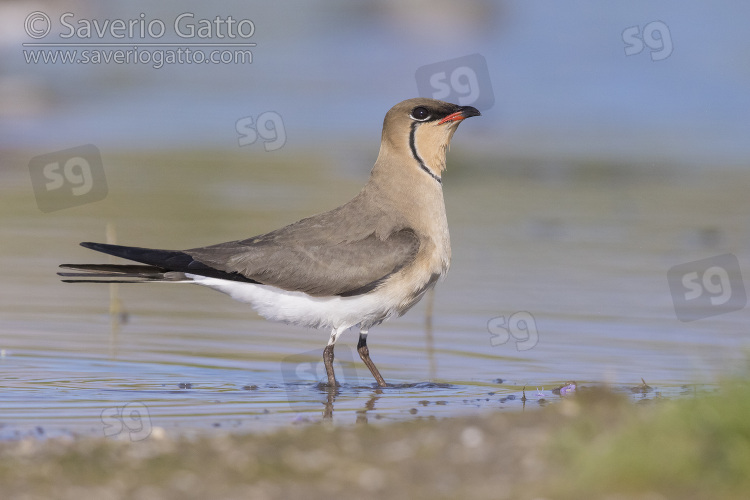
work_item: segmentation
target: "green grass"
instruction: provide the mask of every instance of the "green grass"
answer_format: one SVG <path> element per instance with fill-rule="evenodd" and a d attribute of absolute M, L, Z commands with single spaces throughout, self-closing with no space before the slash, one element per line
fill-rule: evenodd
<path fill-rule="evenodd" d="M 656 492 L 668 498 L 695 499 L 748 498 L 750 490 L 750 383 L 744 380 L 724 383 L 719 391 L 713 394 L 655 403 L 648 408 L 635 408 L 621 404 L 601 406 L 600 402 L 588 407 L 590 413 L 572 424 L 565 432 L 558 435 L 553 445 L 553 459 L 563 468 L 554 491 L 559 498 L 603 498 L 614 493 L 633 494 Z"/>

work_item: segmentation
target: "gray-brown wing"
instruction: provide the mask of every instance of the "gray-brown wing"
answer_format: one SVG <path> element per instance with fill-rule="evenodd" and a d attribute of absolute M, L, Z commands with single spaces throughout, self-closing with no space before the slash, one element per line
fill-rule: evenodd
<path fill-rule="evenodd" d="M 414 260 L 419 248 L 419 239 L 412 229 L 403 229 L 392 232 L 384 238 L 378 237 L 374 231 L 355 241 L 333 237 L 325 231 L 317 232 L 308 224 L 297 226 L 293 225 L 258 237 L 184 251 L 194 259 L 213 268 L 232 273 L 238 273 L 254 281 L 291 291 L 301 291 L 314 296 L 348 296 L 361 294 L 373 289 L 394 273 Z"/>

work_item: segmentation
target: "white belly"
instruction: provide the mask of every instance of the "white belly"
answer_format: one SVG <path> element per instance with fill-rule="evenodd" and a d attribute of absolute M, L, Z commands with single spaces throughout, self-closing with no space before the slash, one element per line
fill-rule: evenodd
<path fill-rule="evenodd" d="M 389 297 L 387 293 L 373 293 L 351 297 L 313 297 L 302 292 L 287 291 L 271 286 L 186 274 L 194 283 L 206 286 L 229 295 L 235 300 L 249 304 L 263 317 L 270 320 L 314 328 L 345 329 L 361 323 L 367 328 L 399 313 L 399 301 Z"/>

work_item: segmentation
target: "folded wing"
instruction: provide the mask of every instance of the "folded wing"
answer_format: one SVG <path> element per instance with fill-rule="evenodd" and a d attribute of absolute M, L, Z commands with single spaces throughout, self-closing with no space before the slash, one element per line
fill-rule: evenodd
<path fill-rule="evenodd" d="M 197 261 L 216 270 L 240 275 L 262 284 L 270 285 L 286 290 L 303 292 L 313 296 L 350 296 L 365 293 L 375 288 L 414 259 L 419 249 L 419 239 L 411 229 L 402 229 L 380 239 L 374 232 L 356 241 L 338 241 L 323 234 L 309 236 L 305 238 L 295 238 L 286 232 L 274 232 L 254 238 L 184 251 Z"/>
<path fill-rule="evenodd" d="M 148 266 L 120 265 L 66 264 L 60 267 L 75 269 L 84 273 L 59 273 L 62 277 L 79 279 L 65 281 L 90 281 L 80 279 L 89 277 L 99 281 L 103 278 L 128 278 L 133 282 L 179 280 L 178 273 L 189 274 L 274 286 L 289 291 L 300 291 L 313 296 L 351 296 L 365 293 L 375 288 L 415 259 L 420 241 L 411 229 L 396 230 L 384 238 L 379 237 L 373 232 L 355 241 L 336 239 L 308 227 L 300 234 L 294 235 L 295 230 L 289 227 L 247 240 L 236 241 L 182 251 L 153 249 L 86 242 L 82 246 L 101 252 L 141 263 Z"/>

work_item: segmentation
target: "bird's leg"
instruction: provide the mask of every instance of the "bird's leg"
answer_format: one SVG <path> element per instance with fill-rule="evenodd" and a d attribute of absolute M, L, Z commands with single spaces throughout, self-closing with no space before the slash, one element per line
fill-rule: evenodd
<path fill-rule="evenodd" d="M 362 360 L 368 368 L 380 387 L 386 387 L 386 383 L 373 362 L 370 358 L 369 354 L 369 350 L 366 343 L 367 331 L 363 329 L 360 333 L 357 350 Z"/>
<path fill-rule="evenodd" d="M 334 349 L 335 343 L 340 335 L 345 331 L 345 328 L 333 328 L 328 344 L 325 348 L 323 354 L 323 358 L 328 380 L 328 384 L 331 388 L 335 388 L 338 385 L 336 381 L 333 367 L 334 353 Z"/>
<path fill-rule="evenodd" d="M 337 384 L 334 372 L 332 363 L 334 358 L 334 344 L 329 344 L 324 348 L 323 357 L 324 363 L 328 379 L 328 386 L 335 388 Z"/>

